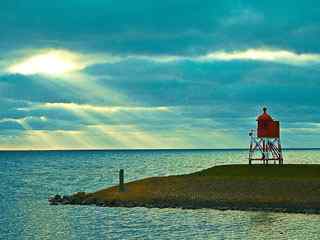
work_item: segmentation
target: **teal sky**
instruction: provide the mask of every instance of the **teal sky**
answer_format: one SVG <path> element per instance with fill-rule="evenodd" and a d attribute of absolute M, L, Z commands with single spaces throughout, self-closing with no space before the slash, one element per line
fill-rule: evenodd
<path fill-rule="evenodd" d="M 227 0 L 220 1 L 172 0 L 153 1 L 91 0 L 45 1 L 41 0 L 1 0 L 0 8 L 0 149 L 16 149 L 135 148 L 240 148 L 249 146 L 248 131 L 256 126 L 255 120 L 263 106 L 267 106 L 271 115 L 281 122 L 282 143 L 286 147 L 320 147 L 320 116 L 319 112 L 320 72 L 320 1 L 257 1 Z"/>

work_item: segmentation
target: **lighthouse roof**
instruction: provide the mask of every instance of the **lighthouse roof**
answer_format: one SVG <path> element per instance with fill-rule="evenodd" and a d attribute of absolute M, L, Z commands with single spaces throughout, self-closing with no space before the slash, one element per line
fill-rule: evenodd
<path fill-rule="evenodd" d="M 257 119 L 257 121 L 273 121 L 272 117 L 266 112 L 268 110 L 265 108 L 263 108 L 263 114 L 260 115 Z"/>

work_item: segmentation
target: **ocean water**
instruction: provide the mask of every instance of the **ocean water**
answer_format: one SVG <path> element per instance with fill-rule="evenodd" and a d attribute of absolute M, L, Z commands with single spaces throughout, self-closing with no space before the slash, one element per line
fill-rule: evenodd
<path fill-rule="evenodd" d="M 241 150 L 174 150 L 144 151 L 139 151 L 68 151 L 0 152 L 0 239 L 52 239 L 56 240 L 85 239 L 233 239 L 320 239 L 320 215 L 293 214 L 281 213 L 234 211 L 223 211 L 207 209 L 195 210 L 168 209 L 124 208 L 104 208 L 92 206 L 50 206 L 47 201 L 48 197 L 57 193 L 62 194 L 69 194 L 79 191 L 89 192 L 117 184 L 118 178 L 118 169 L 125 168 L 125 180 L 129 181 L 151 176 L 158 176 L 189 173 L 216 165 L 235 163 L 247 163 L 247 151 Z M 285 162 L 294 163 L 320 163 L 320 150 L 286 150 L 285 155 Z"/>

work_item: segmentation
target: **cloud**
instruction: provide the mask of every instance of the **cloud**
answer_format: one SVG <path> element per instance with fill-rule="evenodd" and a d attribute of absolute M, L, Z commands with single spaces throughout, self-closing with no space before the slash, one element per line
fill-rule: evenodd
<path fill-rule="evenodd" d="M 245 25 L 258 24 L 262 24 L 265 19 L 264 15 L 256 10 L 248 8 L 246 9 L 238 9 L 231 11 L 231 14 L 222 19 L 221 19 L 220 23 L 222 26 L 229 27 L 233 26 L 240 27 L 244 27 Z"/>
<path fill-rule="evenodd" d="M 184 61 L 203 62 L 231 61 L 261 61 L 279 63 L 294 65 L 320 64 L 320 54 L 316 53 L 297 53 L 293 51 L 279 49 L 263 48 L 250 48 L 245 50 L 235 50 L 233 51 L 219 50 L 202 55 L 195 55 L 191 56 L 183 55 L 136 55 L 118 56 L 114 56 L 114 63 L 132 60 L 143 61 L 149 61 L 159 63 L 171 63 Z"/>
<path fill-rule="evenodd" d="M 297 65 L 320 63 L 320 54 L 297 54 L 297 53 L 285 50 L 251 49 L 243 51 L 232 51 L 234 52 L 219 51 L 210 53 L 204 56 L 197 57 L 196 60 L 203 61 L 236 61 L 234 60 L 241 61 L 263 61 L 281 63 Z"/>
<path fill-rule="evenodd" d="M 303 36 L 299 37 L 295 35 L 296 30 L 309 26 L 319 26 L 319 2 L 313 1 L 296 1 L 294 5 L 287 1 L 240 1 L 229 0 L 217 1 L 203 0 L 200 5 L 197 0 L 153 1 L 141 0 L 138 5 L 127 1 L 95 0 L 88 2 L 77 1 L 73 0 L 49 3 L 37 1 L 24 1 L 11 0 L 11 4 L 1 3 L 0 28 L 7 34 L 2 34 L 0 43 L 1 55 L 15 49 L 28 48 L 58 48 L 62 47 L 76 51 L 100 52 L 110 52 L 117 55 L 126 54 L 140 54 L 153 55 L 157 54 L 182 55 L 211 52 L 223 49 L 230 51 L 240 48 L 255 48 L 269 46 L 273 48 L 288 49 L 298 52 L 320 52 L 320 47 L 318 43 L 318 31 L 309 33 L 307 38 Z"/>
<path fill-rule="evenodd" d="M 15 57 L 13 59 L 8 56 L 7 59 L 2 61 L 3 66 L 7 60 L 7 66 L 4 71 L 11 74 L 33 75 L 37 74 L 50 75 L 62 75 L 68 73 L 81 71 L 83 69 L 91 65 L 99 63 L 110 63 L 114 62 L 118 60 L 117 58 L 110 55 L 92 54 L 84 54 L 72 51 L 59 49 L 41 49 L 37 50 L 16 52 L 11 54 Z"/>
<path fill-rule="evenodd" d="M 19 146 L 40 148 L 105 147 L 115 148 L 128 147 L 246 147 L 247 130 L 255 126 L 255 119 L 263 105 L 267 105 L 272 115 L 281 121 L 285 143 L 296 144 L 292 141 L 300 138 L 305 145 L 312 128 L 316 128 L 320 118 L 318 108 L 320 48 L 319 41 L 319 2 L 298 1 L 293 4 L 288 1 L 242 1 L 227 0 L 221 1 L 203 0 L 200 5 L 196 0 L 155 1 L 141 0 L 138 5 L 133 1 L 94 0 L 90 1 L 24 1 L 12 0 L 10 5 L 1 3 L 0 28 L 7 34 L 2 34 L 0 45 L 0 139 L 2 147 L 14 148 Z M 319 136 L 313 134 L 314 145 L 318 143 Z"/>
<path fill-rule="evenodd" d="M 49 52 L 33 56 L 23 60 L 21 62 L 11 66 L 8 68 L 8 72 L 12 73 L 16 73 L 25 75 L 40 74 L 57 75 L 69 72 L 76 71 L 83 69 L 85 66 L 75 54 L 73 54 L 61 51 L 49 51 Z"/>
<path fill-rule="evenodd" d="M 5 70 L 7 72 L 12 74 L 33 75 L 37 74 L 52 75 L 61 75 L 72 72 L 77 72 L 85 69 L 93 65 L 102 64 L 112 64 L 127 61 L 146 61 L 160 63 L 164 64 L 184 61 L 201 62 L 234 61 L 262 61 L 293 65 L 301 65 L 320 64 L 320 54 L 312 53 L 301 53 L 301 54 L 286 50 L 268 49 L 248 49 L 246 50 L 231 51 L 219 50 L 214 52 L 210 52 L 204 55 L 186 56 L 180 55 L 112 55 L 107 53 L 103 53 L 87 55 L 80 54 L 64 50 L 38 50 L 42 53 L 35 54 L 28 57 L 19 57 L 23 59 L 14 60 L 18 63 L 9 65 Z M 8 62 L 12 62 L 13 60 L 9 58 Z"/>
<path fill-rule="evenodd" d="M 25 103 L 17 103 L 23 105 L 28 105 L 28 102 L 61 102 L 65 101 L 74 102 L 83 102 L 87 99 L 85 95 L 75 87 L 70 87 L 63 79 L 40 75 L 27 75 L 29 76 L 18 74 L 7 74 L 3 75 L 0 75 L 0 92 L 1 98 L 11 99 L 16 101 L 19 100 Z M 75 81 L 74 79 L 71 80 Z"/>
<path fill-rule="evenodd" d="M 142 60 L 147 60 L 162 63 L 166 63 L 182 61 L 208 62 L 217 61 L 262 61 L 280 63 L 293 65 L 320 64 L 320 54 L 305 53 L 301 53 L 301 54 L 286 50 L 272 49 L 267 49 L 259 48 L 257 49 L 252 49 L 233 51 L 218 50 L 218 51 L 208 53 L 204 55 L 194 56 L 135 56 L 131 56 L 127 58 Z"/>
<path fill-rule="evenodd" d="M 23 108 L 19 110 L 27 110 L 48 109 L 60 109 L 73 111 L 77 112 L 78 111 L 84 111 L 93 112 L 104 113 L 109 114 L 107 113 L 128 112 L 138 113 L 141 112 L 169 112 L 171 108 L 167 107 L 152 107 L 130 106 L 114 106 L 110 107 L 102 106 L 98 106 L 86 104 L 66 103 L 44 103 L 40 104 L 36 104 L 29 108 Z"/>
<path fill-rule="evenodd" d="M 0 119 L 0 124 L 3 123 L 15 123 L 19 124 L 22 128 L 27 130 L 31 130 L 32 128 L 31 124 L 33 124 L 39 122 L 46 122 L 49 120 L 44 116 L 39 116 L 41 117 L 33 116 L 26 116 L 28 117 L 18 118 L 6 118 Z"/>

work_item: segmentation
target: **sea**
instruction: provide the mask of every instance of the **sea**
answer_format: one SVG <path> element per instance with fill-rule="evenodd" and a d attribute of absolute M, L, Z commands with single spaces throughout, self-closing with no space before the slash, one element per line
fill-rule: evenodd
<path fill-rule="evenodd" d="M 0 151 L 0 239 L 7 240 L 29 239 L 54 240 L 85 239 L 83 240 L 122 239 L 265 239 L 320 239 L 320 215 L 243 211 L 225 211 L 209 209 L 190 210 L 178 209 L 116 208 L 105 207 L 60 205 L 54 206 L 48 204 L 48 197 L 56 194 L 67 195 L 81 191 L 92 192 L 118 183 L 118 169 L 125 169 L 125 181 L 131 181 L 147 177 L 186 174 L 218 165 L 229 164 L 247 164 L 247 150 L 93 150 L 83 151 Z M 285 163 L 309 163 L 320 164 L 320 150 L 314 149 L 297 149 L 284 151 Z"/>

